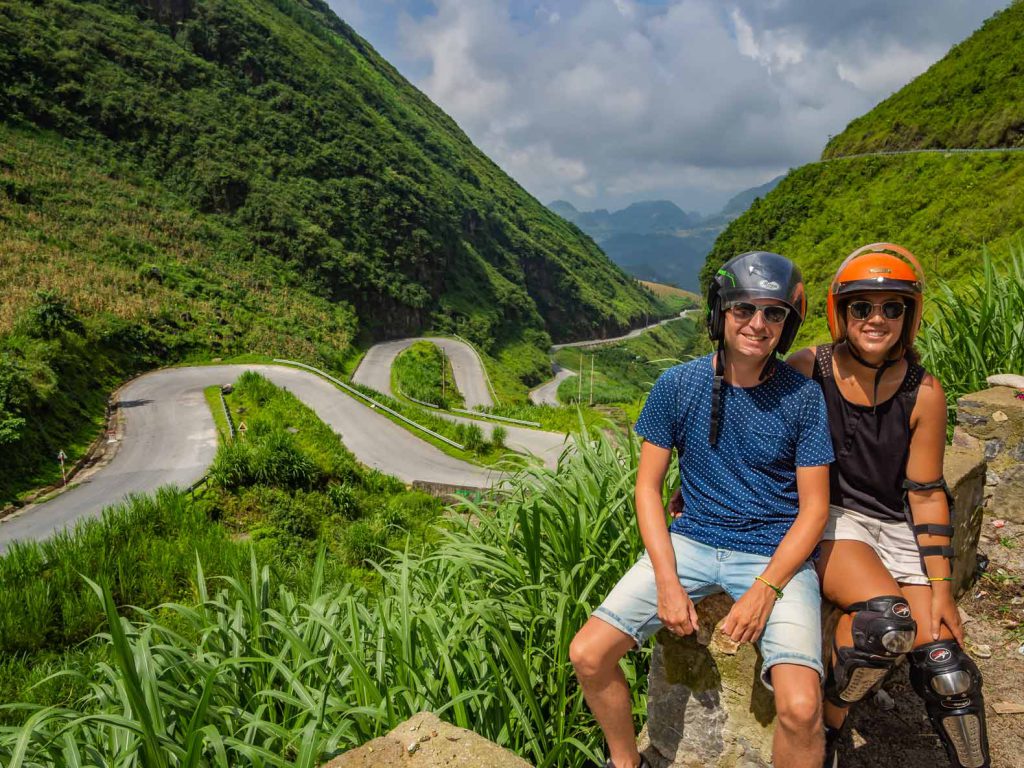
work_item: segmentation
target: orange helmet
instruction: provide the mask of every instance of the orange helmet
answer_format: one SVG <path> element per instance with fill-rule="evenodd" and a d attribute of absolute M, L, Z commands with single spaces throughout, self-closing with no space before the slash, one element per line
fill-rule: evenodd
<path fill-rule="evenodd" d="M 921 266 L 912 253 L 900 246 L 889 243 L 875 243 L 858 248 L 843 261 L 832 280 L 827 299 L 827 320 L 833 341 L 843 340 L 846 336 L 845 314 L 842 310 L 843 297 L 873 291 L 883 291 L 903 294 L 908 305 L 901 340 L 905 350 L 913 344 L 920 324 L 923 308 L 924 275 Z"/>

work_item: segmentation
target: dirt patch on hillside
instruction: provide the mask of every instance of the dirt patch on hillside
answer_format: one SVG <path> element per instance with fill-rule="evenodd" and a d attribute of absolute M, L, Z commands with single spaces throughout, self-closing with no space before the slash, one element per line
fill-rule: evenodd
<path fill-rule="evenodd" d="M 1024 768 L 1024 714 L 998 714 L 993 705 L 1015 704 L 1024 707 L 1024 534 L 1024 525 L 1008 523 L 1001 529 L 994 528 L 992 518 L 985 518 L 979 552 L 989 558 L 987 573 L 961 601 L 969 650 L 983 673 L 992 768 Z M 949 764 L 944 749 L 930 726 L 922 703 L 910 686 L 906 666 L 902 665 L 884 686 L 882 694 L 854 709 L 840 756 L 842 768 L 943 768 Z"/>

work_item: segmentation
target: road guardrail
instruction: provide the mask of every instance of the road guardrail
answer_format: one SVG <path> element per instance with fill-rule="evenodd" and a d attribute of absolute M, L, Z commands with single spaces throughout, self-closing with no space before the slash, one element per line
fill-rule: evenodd
<path fill-rule="evenodd" d="M 325 372 L 312 366 L 296 361 L 274 358 L 274 362 L 299 367 L 310 371 L 331 382 L 345 391 L 357 397 L 370 403 L 373 408 L 381 410 L 447 444 L 460 450 L 466 450 L 465 446 L 458 443 L 426 427 L 415 422 L 394 410 Z"/>

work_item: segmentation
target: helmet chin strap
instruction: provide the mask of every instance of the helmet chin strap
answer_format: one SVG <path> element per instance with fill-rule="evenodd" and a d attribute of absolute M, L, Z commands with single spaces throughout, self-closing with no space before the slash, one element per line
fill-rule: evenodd
<path fill-rule="evenodd" d="M 845 343 L 846 348 L 857 363 L 863 366 L 876 371 L 874 379 L 874 383 L 872 399 L 871 403 L 873 412 L 877 405 L 878 391 L 882 377 L 887 369 L 899 362 L 902 356 L 895 358 L 888 358 L 877 364 L 870 363 L 859 354 L 855 346 L 846 338 Z"/>
<path fill-rule="evenodd" d="M 724 410 L 723 389 L 725 366 L 724 362 L 725 352 L 724 342 L 720 339 L 718 344 L 712 388 L 711 401 L 711 414 L 709 434 L 709 439 L 711 446 L 716 446 Z"/>
<path fill-rule="evenodd" d="M 771 375 L 774 369 L 777 359 L 774 349 L 769 355 L 764 364 L 759 375 L 759 382 L 763 381 Z"/>

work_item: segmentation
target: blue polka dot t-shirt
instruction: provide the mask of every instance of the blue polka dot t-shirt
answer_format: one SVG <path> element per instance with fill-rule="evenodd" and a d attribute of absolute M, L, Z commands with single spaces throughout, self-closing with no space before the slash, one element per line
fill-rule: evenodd
<path fill-rule="evenodd" d="M 666 370 L 656 381 L 634 430 L 647 441 L 661 447 L 678 449 L 684 513 L 671 524 L 671 530 L 708 546 L 771 556 L 794 521 L 798 507 L 795 467 L 825 465 L 834 460 L 823 395 L 819 386 L 785 363 L 779 361 L 771 378 L 752 388 L 742 388 L 723 383 L 724 411 L 717 446 L 711 447 L 709 439 L 713 369 L 711 354 Z"/>

